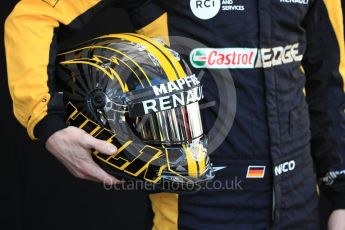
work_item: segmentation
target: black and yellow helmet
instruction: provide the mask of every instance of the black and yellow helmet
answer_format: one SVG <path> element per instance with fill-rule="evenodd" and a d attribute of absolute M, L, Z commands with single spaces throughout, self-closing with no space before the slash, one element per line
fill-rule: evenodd
<path fill-rule="evenodd" d="M 186 63 L 177 52 L 170 49 L 159 39 L 153 39 L 137 34 L 113 34 L 100 37 L 83 44 L 76 48 L 58 55 L 58 76 L 64 83 L 63 95 L 67 110 L 66 122 L 70 125 L 76 126 L 83 129 L 95 137 L 111 142 L 118 147 L 118 151 L 111 156 L 97 152 L 93 154 L 94 160 L 109 173 L 119 178 L 143 180 L 166 191 L 193 191 L 199 188 L 202 183 L 213 178 L 214 174 L 206 149 L 206 139 L 203 131 L 200 114 L 199 102 L 202 98 L 202 87 Z"/>

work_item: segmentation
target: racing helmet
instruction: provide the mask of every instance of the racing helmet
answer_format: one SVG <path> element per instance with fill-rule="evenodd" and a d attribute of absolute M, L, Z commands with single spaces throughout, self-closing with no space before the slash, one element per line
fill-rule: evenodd
<path fill-rule="evenodd" d="M 199 101 L 203 98 L 202 86 L 180 55 L 166 45 L 159 39 L 153 39 L 137 34 L 124 33 L 103 36 L 89 41 L 58 55 L 57 75 L 62 84 L 62 92 L 66 109 L 66 121 L 68 125 L 79 127 L 95 137 L 113 143 L 119 150 L 111 156 L 94 151 L 93 158 L 106 172 L 118 178 L 123 178 L 127 180 L 142 180 L 160 190 L 178 192 L 186 192 L 198 190 L 204 182 L 210 180 L 215 176 L 207 152 L 207 139 L 204 134 L 200 114 Z"/>

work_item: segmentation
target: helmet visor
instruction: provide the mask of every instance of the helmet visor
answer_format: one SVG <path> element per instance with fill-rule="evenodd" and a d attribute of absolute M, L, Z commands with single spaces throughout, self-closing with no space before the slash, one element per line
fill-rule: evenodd
<path fill-rule="evenodd" d="M 203 130 L 201 121 L 199 103 L 195 102 L 190 104 L 178 107 L 171 109 L 149 114 L 132 119 L 132 123 L 138 133 L 143 141 L 147 143 L 154 144 L 167 144 L 169 145 L 185 143 L 190 143 L 194 140 L 203 136 Z"/>

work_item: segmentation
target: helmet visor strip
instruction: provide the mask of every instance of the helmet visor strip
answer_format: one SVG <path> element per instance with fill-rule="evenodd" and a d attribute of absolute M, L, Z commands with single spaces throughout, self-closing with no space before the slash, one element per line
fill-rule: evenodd
<path fill-rule="evenodd" d="M 132 119 L 133 125 L 140 136 L 145 142 L 153 144 L 165 144 L 169 145 L 177 144 L 190 143 L 194 140 L 203 136 L 203 130 L 200 115 L 199 102 L 195 102 L 190 104 L 178 107 L 171 109 L 149 114 L 139 117 Z"/>
<path fill-rule="evenodd" d="M 203 97 L 201 85 L 197 78 L 193 75 L 184 78 L 132 92 L 128 97 L 128 116 L 129 122 L 139 135 L 146 143 L 153 144 L 164 144 L 169 145 L 189 143 L 198 138 L 202 137 L 203 131 L 200 113 L 199 102 Z"/>

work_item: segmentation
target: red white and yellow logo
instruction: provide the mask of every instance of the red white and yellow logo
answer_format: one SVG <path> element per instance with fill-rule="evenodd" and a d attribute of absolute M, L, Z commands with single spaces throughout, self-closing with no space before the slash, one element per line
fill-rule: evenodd
<path fill-rule="evenodd" d="M 191 51 L 190 56 L 190 62 L 194 68 L 219 69 L 243 69 L 266 68 L 287 64 L 295 62 L 300 62 L 303 57 L 299 50 L 299 43 L 295 43 L 289 45 L 283 46 L 279 46 L 271 48 L 260 48 L 262 49 L 254 48 L 197 48 Z"/>
<path fill-rule="evenodd" d="M 192 51 L 190 57 L 192 65 L 196 68 L 227 68 L 231 69 L 246 68 L 254 68 L 256 58 L 258 49 L 254 48 L 220 48 L 216 49 L 208 48 L 204 48 L 200 49 L 196 49 Z"/>

